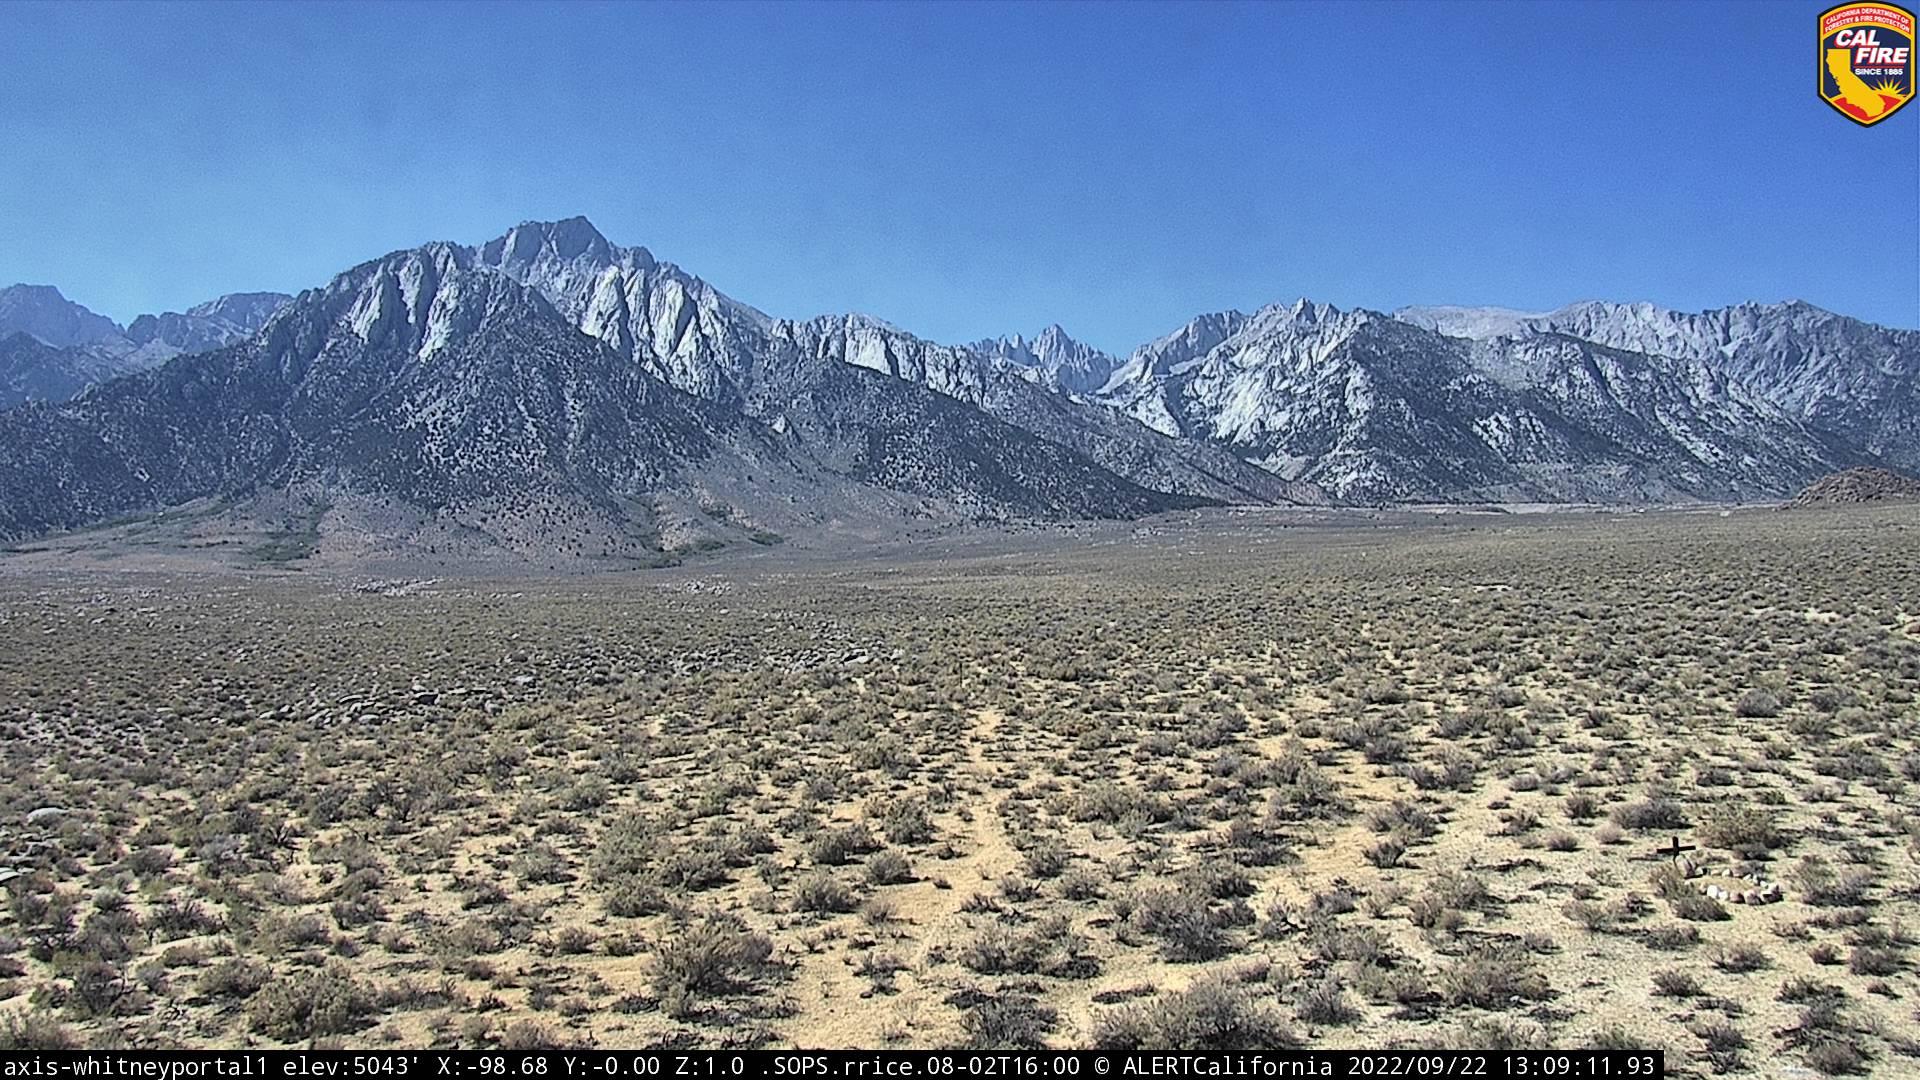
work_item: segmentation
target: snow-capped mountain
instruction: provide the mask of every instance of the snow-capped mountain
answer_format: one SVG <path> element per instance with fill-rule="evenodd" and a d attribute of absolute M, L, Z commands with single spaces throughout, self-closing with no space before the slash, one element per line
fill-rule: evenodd
<path fill-rule="evenodd" d="M 948 346 L 863 314 L 776 319 L 643 248 L 614 245 L 583 218 L 525 223 L 484 244 L 433 243 L 368 262 L 294 298 L 238 293 L 182 312 L 142 317 L 124 332 L 49 289 L 5 289 L 0 312 L 65 344 L 19 329 L 0 337 L 0 405 L 30 402 L 0 415 L 0 538 L 215 496 L 234 506 L 299 498 L 340 536 L 479 537 L 508 550 L 620 559 L 799 528 L 879 521 L 1129 516 L 1212 503 L 1350 501 L 1650 501 L 1777 498 L 1834 469 L 1920 460 L 1919 333 L 1873 326 L 1801 304 L 1749 305 L 1690 315 L 1642 305 L 1584 303 L 1544 314 L 1485 308 L 1408 308 L 1393 316 L 1305 301 L 1203 315 L 1118 361 L 1050 326 L 1039 334 Z"/>
<path fill-rule="evenodd" d="M 1481 340 L 1522 334 L 1532 330 L 1531 321 L 1544 317 L 1545 313 L 1527 312 L 1501 307 L 1438 306 L 1412 306 L 1399 309 L 1393 313 L 1396 318 L 1448 336 Z"/>
<path fill-rule="evenodd" d="M 549 223 L 527 222 L 475 250 L 476 264 L 496 269 L 539 291 L 575 325 L 680 389 L 774 424 L 800 400 L 833 400 L 832 384 L 846 377 L 836 364 L 861 368 L 920 386 L 975 408 L 1067 451 L 1091 456 L 1099 465 L 1149 489 L 1222 501 L 1320 501 L 1319 493 L 1275 478 L 1209 446 L 1162 437 L 1122 416 L 1051 393 L 1027 365 L 969 347 L 935 344 L 869 315 L 839 315 L 800 320 L 773 318 L 670 263 L 658 261 L 645 249 L 610 244 L 584 217 Z M 1061 334 L 1046 335 L 1050 357 L 1092 364 L 1091 352 Z"/>
<path fill-rule="evenodd" d="M 494 269 L 540 292 L 574 325 L 687 392 L 715 401 L 739 401 L 743 379 L 765 352 L 764 337 L 774 321 L 670 263 L 657 262 L 646 248 L 611 245 L 584 216 L 556 222 L 525 222 L 476 250 L 476 264 Z"/>
<path fill-rule="evenodd" d="M 1614 346 L 1704 363 L 1808 422 L 1848 439 L 1900 466 L 1920 468 L 1920 336 L 1920 332 L 1885 328 L 1829 312 L 1802 301 L 1773 304 L 1745 304 L 1698 313 L 1675 312 L 1646 304 L 1583 303 L 1553 312 L 1541 320 L 1542 328 Z"/>

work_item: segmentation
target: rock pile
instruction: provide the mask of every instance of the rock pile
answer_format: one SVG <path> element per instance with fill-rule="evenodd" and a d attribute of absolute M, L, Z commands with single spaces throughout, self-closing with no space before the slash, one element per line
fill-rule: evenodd
<path fill-rule="evenodd" d="M 1744 905 L 1773 903 L 1784 898 L 1784 891 L 1779 882 L 1766 880 L 1757 873 L 1732 874 L 1716 870 L 1710 870 L 1691 858 L 1680 856 L 1674 860 L 1675 868 L 1711 899 Z"/>

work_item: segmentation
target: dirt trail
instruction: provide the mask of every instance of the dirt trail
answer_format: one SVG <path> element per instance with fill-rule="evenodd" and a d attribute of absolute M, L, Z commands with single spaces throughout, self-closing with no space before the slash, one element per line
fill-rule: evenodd
<path fill-rule="evenodd" d="M 806 1021 L 804 1028 L 786 1032 L 800 1049 L 884 1045 L 888 1031 L 909 1031 L 916 1046 L 958 1036 L 958 1027 L 946 1030 L 952 1019 L 928 999 L 941 996 L 938 982 L 922 982 L 930 950 L 955 950 L 969 937 L 960 910 L 975 893 L 994 891 L 999 880 L 1016 870 L 1020 860 L 988 795 L 971 800 L 971 821 L 952 813 L 936 817 L 936 846 L 943 840 L 958 854 L 954 859 L 915 858 L 915 882 L 882 891 L 895 905 L 895 923 L 871 928 L 846 916 L 836 922 L 852 944 L 866 948 L 830 947 L 803 957 L 792 991 Z M 996 773 L 1002 715 L 995 709 L 980 710 L 967 745 L 966 778 L 988 794 Z M 863 996 L 872 983 L 854 971 L 861 955 L 884 951 L 909 965 L 895 978 L 900 994 Z"/>

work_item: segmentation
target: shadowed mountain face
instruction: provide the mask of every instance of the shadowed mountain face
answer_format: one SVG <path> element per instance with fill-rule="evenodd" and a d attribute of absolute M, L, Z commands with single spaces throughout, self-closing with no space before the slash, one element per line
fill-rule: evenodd
<path fill-rule="evenodd" d="M 68 300 L 52 287 L 16 285 L 0 290 L 0 410 L 28 401 L 56 401 L 68 399 L 92 385 L 159 365 L 174 356 L 217 348 L 251 337 L 290 297 L 277 293 L 230 294 L 194 307 L 187 312 L 140 316 L 124 331 L 113 321 Z M 18 336 L 39 347 L 5 343 Z"/>
<path fill-rule="evenodd" d="M 65 401 L 90 385 L 127 373 L 119 358 L 94 347 L 81 345 L 51 346 L 24 332 L 17 332 L 0 339 L 0 410 L 31 401 Z"/>
<path fill-rule="evenodd" d="M 1204 444 L 1166 437 L 1113 412 L 1051 392 L 1030 362 L 959 346 L 937 345 L 866 315 L 830 316 L 803 321 L 775 319 L 720 292 L 711 285 L 643 249 L 609 244 L 583 217 L 552 223 L 525 223 L 477 249 L 474 259 L 538 290 L 577 327 L 685 391 L 773 423 L 798 399 L 832 400 L 850 366 L 878 372 L 987 413 L 1052 445 L 1091 458 L 1104 469 L 1146 488 L 1202 499 L 1231 502 L 1322 501 L 1317 490 L 1284 481 Z M 1059 334 L 1043 335 L 1053 360 L 1092 363 L 1085 348 Z"/>
<path fill-rule="evenodd" d="M 112 343 L 122 338 L 121 328 L 111 320 L 69 300 L 54 286 L 17 284 L 0 289 L 0 338 L 21 332 L 55 348 L 70 346 Z"/>
<path fill-rule="evenodd" d="M 660 499 L 714 506 L 714 478 L 754 478 L 748 490 L 733 484 L 724 515 L 744 521 L 791 521 L 805 503 L 842 513 L 890 502 L 867 493 L 872 488 L 927 497 L 951 513 L 970 516 L 1073 517 L 1139 514 L 1197 503 L 1134 485 L 1074 454 L 918 386 L 836 364 L 809 380 L 813 392 L 775 429 L 725 404 L 687 394 L 572 325 L 539 293 L 477 263 L 471 248 L 431 245 L 360 266 L 285 307 L 248 341 L 114 381 L 66 405 L 34 404 L 0 416 L 0 535 L 12 537 L 81 524 L 133 509 L 289 490 L 388 497 L 498 533 L 503 543 L 536 543 L 513 528 L 533 508 L 627 536 L 657 533 Z"/>

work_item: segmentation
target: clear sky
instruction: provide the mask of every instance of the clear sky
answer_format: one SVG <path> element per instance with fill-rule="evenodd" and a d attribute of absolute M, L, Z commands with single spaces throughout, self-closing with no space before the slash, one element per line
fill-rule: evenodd
<path fill-rule="evenodd" d="M 616 243 L 641 244 L 776 316 L 862 310 L 944 342 L 1037 329 L 1056 320 L 1081 339 L 1120 352 L 1204 312 L 1307 297 L 1347 307 L 1459 302 L 1543 309 L 1582 298 L 1647 300 L 1684 309 L 1795 298 L 1894 326 L 1920 326 L 1920 102 L 1870 130 L 1845 121 L 1816 98 L 1814 20 L 1828 0 L 1724 4 L 1438 3 L 1411 4 L 593 4 L 517 5 L 0 3 L 0 282 L 46 283 L 119 320 L 232 291 L 313 287 L 358 261 L 435 238 L 481 242 L 521 220 L 586 214 Z"/>

